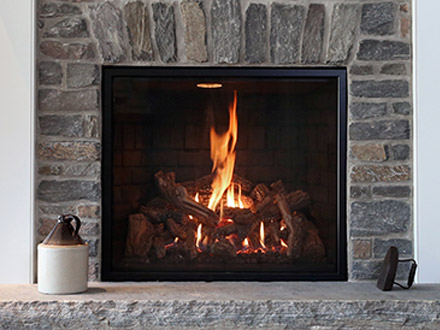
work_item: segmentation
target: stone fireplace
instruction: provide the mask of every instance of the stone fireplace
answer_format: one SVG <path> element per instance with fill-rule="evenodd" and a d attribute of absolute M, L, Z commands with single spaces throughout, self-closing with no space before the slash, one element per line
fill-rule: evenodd
<path fill-rule="evenodd" d="M 85 222 L 81 234 L 90 243 L 90 280 L 100 280 L 102 251 L 102 196 L 106 193 L 101 188 L 102 116 L 103 107 L 101 82 L 104 65 L 143 67 L 204 67 L 227 68 L 235 67 L 264 68 L 343 68 L 347 70 L 347 102 L 348 108 L 347 139 L 346 208 L 348 275 L 350 280 L 373 279 L 389 245 L 398 246 L 402 256 L 413 256 L 412 175 L 412 133 L 410 5 L 408 1 L 366 2 L 360 0 L 315 2 L 302 0 L 291 3 L 266 0 L 257 2 L 232 0 L 192 1 L 106 1 L 78 0 L 73 2 L 40 0 L 38 11 L 38 57 L 37 148 L 37 241 L 42 241 L 59 213 L 77 213 Z"/>

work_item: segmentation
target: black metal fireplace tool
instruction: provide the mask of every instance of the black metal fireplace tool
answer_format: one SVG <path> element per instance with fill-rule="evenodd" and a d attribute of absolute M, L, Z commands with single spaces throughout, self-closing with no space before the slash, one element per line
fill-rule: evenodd
<path fill-rule="evenodd" d="M 383 291 L 388 291 L 392 290 L 394 284 L 404 289 L 409 289 L 413 284 L 417 267 L 417 262 L 413 259 L 398 259 L 398 249 L 392 245 L 388 250 L 383 262 L 378 279 L 377 284 L 377 288 Z M 412 264 L 408 276 L 407 286 L 403 285 L 395 281 L 396 274 L 399 261 L 400 262 L 412 262 Z"/>

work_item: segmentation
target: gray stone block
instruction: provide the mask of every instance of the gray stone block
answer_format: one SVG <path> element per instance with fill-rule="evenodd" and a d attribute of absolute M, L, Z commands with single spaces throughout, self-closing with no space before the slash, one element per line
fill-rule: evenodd
<path fill-rule="evenodd" d="M 183 0 L 180 5 L 182 16 L 184 30 L 185 52 L 187 59 L 198 62 L 205 62 L 208 60 L 207 45 L 207 33 L 205 12 L 200 2 L 189 0 Z"/>
<path fill-rule="evenodd" d="M 67 86 L 71 88 L 76 88 L 85 87 L 93 85 L 98 85 L 100 81 L 100 75 L 99 66 L 91 64 L 75 63 L 69 63 L 67 66 Z"/>
<path fill-rule="evenodd" d="M 81 38 L 88 37 L 89 33 L 86 20 L 80 17 L 74 17 L 70 18 L 67 18 L 61 21 L 56 23 L 52 26 L 45 32 L 43 33 L 43 37 L 58 38 L 56 37 L 67 38 Z"/>
<path fill-rule="evenodd" d="M 349 73 L 352 75 L 357 75 L 361 76 L 372 75 L 373 73 L 373 66 L 369 65 L 354 65 L 350 67 L 350 69 Z"/>
<path fill-rule="evenodd" d="M 50 202 L 61 202 L 82 200 L 99 201 L 100 197 L 100 184 L 95 181 L 67 180 L 63 181 L 44 180 L 38 185 L 37 192 L 37 196 L 41 201 Z"/>
<path fill-rule="evenodd" d="M 39 81 L 40 85 L 60 85 L 62 80 L 63 74 L 62 69 L 60 64 L 53 62 L 40 62 L 39 67 Z"/>
<path fill-rule="evenodd" d="M 406 65 L 401 63 L 394 63 L 390 64 L 384 64 L 381 69 L 380 73 L 382 74 L 393 75 L 406 75 L 407 73 Z"/>
<path fill-rule="evenodd" d="M 177 49 L 175 29 L 175 25 L 174 8 L 172 4 L 168 4 L 157 2 L 153 4 L 153 17 L 155 24 L 154 34 L 159 53 L 161 59 L 164 63 L 175 62 L 177 59 Z"/>
<path fill-rule="evenodd" d="M 150 33 L 150 25 L 148 9 L 146 5 L 140 1 L 128 2 L 124 7 L 124 15 L 128 31 L 132 52 L 132 58 L 135 60 L 140 60 L 149 61 L 153 60 L 153 51 Z"/>
<path fill-rule="evenodd" d="M 398 103 L 393 103 L 392 107 L 393 111 L 393 113 L 401 115 L 410 115 L 412 111 L 412 109 L 411 104 L 408 102 L 396 102 Z"/>
<path fill-rule="evenodd" d="M 352 167 L 350 175 L 352 182 L 364 183 L 383 182 L 408 182 L 411 178 L 411 168 L 406 165 L 384 165 L 380 166 L 376 165 L 358 165 L 353 167 Z"/>
<path fill-rule="evenodd" d="M 47 56 L 57 59 L 91 59 L 95 58 L 95 45 L 92 43 L 68 43 L 57 41 L 51 40 L 47 40 L 40 43 L 40 49 L 41 53 Z"/>
<path fill-rule="evenodd" d="M 362 40 L 359 46 L 359 50 L 356 57 L 360 60 L 369 60 L 380 61 L 400 59 L 409 59 L 410 55 L 410 44 L 405 42 L 384 40 L 385 41 L 377 40 Z"/>
<path fill-rule="evenodd" d="M 324 34 L 325 8 L 324 4 L 311 4 L 309 7 L 306 20 L 303 37 L 301 59 L 302 63 L 319 63 L 322 51 Z"/>
<path fill-rule="evenodd" d="M 351 221 L 350 231 L 352 236 L 385 235 L 396 233 L 405 233 L 411 228 L 411 209 L 408 203 L 394 200 L 384 200 L 382 201 L 377 201 L 367 202 L 357 201 L 352 203 L 350 215 Z"/>
<path fill-rule="evenodd" d="M 90 115 L 89 115 L 85 117 L 83 124 L 84 132 L 84 136 L 90 138 L 96 138 L 100 137 L 99 123 L 100 121 L 98 116 Z"/>
<path fill-rule="evenodd" d="M 213 59 L 214 63 L 224 63 L 231 64 L 238 63 L 240 59 L 241 39 L 241 26 L 242 24 L 240 0 L 213 0 L 211 12 L 211 22 L 213 45 Z"/>
<path fill-rule="evenodd" d="M 84 239 L 84 240 L 89 246 L 89 256 L 91 257 L 95 257 L 98 255 L 99 247 L 99 239 Z"/>
<path fill-rule="evenodd" d="M 271 20 L 270 45 L 271 61 L 275 64 L 290 64 L 297 63 L 300 53 L 301 31 L 305 14 L 305 10 L 303 6 L 273 3 L 271 9 Z"/>
<path fill-rule="evenodd" d="M 382 262 L 378 260 L 354 260 L 352 266 L 351 279 L 360 280 L 376 280 L 378 277 L 380 269 Z"/>
<path fill-rule="evenodd" d="M 100 159 L 100 144 L 95 142 L 86 142 L 78 141 L 76 142 L 43 142 L 38 144 L 37 153 L 38 159 L 43 160 L 52 160 L 57 161 L 57 160 L 88 161 L 96 161 Z"/>
<path fill-rule="evenodd" d="M 396 11 L 397 9 L 395 3 L 391 2 L 385 2 L 381 3 L 375 3 L 365 4 L 362 6 L 361 31 L 363 34 L 370 35 L 390 35 L 394 33 L 394 25 Z"/>
<path fill-rule="evenodd" d="M 93 164 L 75 164 L 65 165 L 61 175 L 68 177 L 97 177 L 100 175 L 100 171 L 101 165 L 96 163 L 91 163 Z"/>
<path fill-rule="evenodd" d="M 334 4 L 330 30 L 330 37 L 327 56 L 327 61 L 331 63 L 346 63 L 352 52 L 355 38 L 357 33 L 359 12 L 359 5 L 355 4 L 339 4 Z"/>
<path fill-rule="evenodd" d="M 351 186 L 350 189 L 350 198 L 357 199 L 367 198 L 371 197 L 371 190 L 369 186 Z"/>
<path fill-rule="evenodd" d="M 99 50 L 104 61 L 112 63 L 118 63 L 124 61 L 126 58 L 126 54 L 128 46 L 128 42 L 125 38 L 124 32 L 125 28 L 123 23 L 121 10 L 112 3 L 107 1 L 105 2 L 90 6 L 90 17 L 92 21 L 93 33 L 99 44 Z"/>
<path fill-rule="evenodd" d="M 349 135 L 351 140 L 382 140 L 405 139 L 409 139 L 410 135 L 410 126 L 408 120 L 381 120 L 383 121 L 378 121 L 363 123 L 354 123 L 350 124 L 349 129 Z"/>
<path fill-rule="evenodd" d="M 265 5 L 261 4 L 250 4 L 246 12 L 245 32 L 246 38 L 245 47 L 245 58 L 246 62 L 251 63 L 261 63 L 266 60 L 267 44 L 267 10 Z"/>
<path fill-rule="evenodd" d="M 397 144 L 399 145 L 393 145 L 391 148 L 394 160 L 408 160 L 410 156 L 410 149 L 409 145 L 401 144 Z"/>
<path fill-rule="evenodd" d="M 350 90 L 350 94 L 354 96 L 360 97 L 375 98 L 387 97 L 400 98 L 409 96 L 409 85 L 408 81 L 402 80 L 367 80 L 365 81 L 352 81 Z"/>
<path fill-rule="evenodd" d="M 373 253 L 375 258 L 383 258 L 390 246 L 394 246 L 398 248 L 399 253 L 399 257 L 411 257 L 413 253 L 412 242 L 406 239 L 388 239 L 390 240 L 375 239 L 373 246 Z"/>
<path fill-rule="evenodd" d="M 99 101 L 98 91 L 94 89 L 91 89 L 79 91 L 61 91 L 53 89 L 43 89 L 39 91 L 39 112 L 50 112 L 69 111 L 73 112 L 88 111 L 96 111 L 99 107 L 98 103 Z"/>
<path fill-rule="evenodd" d="M 352 103 L 350 107 L 350 113 L 352 118 L 355 119 L 364 119 L 381 117 L 385 115 L 387 106 L 386 103 L 361 103 L 355 102 L 357 103 Z"/>
<path fill-rule="evenodd" d="M 42 18 L 53 18 L 73 15 L 77 15 L 82 14 L 81 10 L 78 6 L 64 3 L 63 4 L 55 3 L 45 3 L 40 6 L 39 11 L 39 17 Z"/>
<path fill-rule="evenodd" d="M 43 135 L 55 136 L 76 137 L 81 137 L 83 134 L 83 120 L 82 116 L 72 116 L 46 115 L 39 117 L 39 121 L 40 133 Z"/>
<path fill-rule="evenodd" d="M 373 187 L 373 194 L 374 196 L 387 197 L 410 197 L 411 193 L 411 188 L 407 186 L 376 186 L 378 187 Z"/>

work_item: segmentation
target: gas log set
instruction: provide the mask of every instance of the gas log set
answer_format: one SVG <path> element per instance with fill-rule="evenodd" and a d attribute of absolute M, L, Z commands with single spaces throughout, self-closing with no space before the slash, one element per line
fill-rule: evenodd
<path fill-rule="evenodd" d="M 149 264 L 174 264 L 182 262 L 194 264 L 269 264 L 322 263 L 326 257 L 326 250 L 311 215 L 311 199 L 308 193 L 300 190 L 288 192 L 281 180 L 268 185 L 261 183 L 254 183 L 234 173 L 238 134 L 237 105 L 237 91 L 229 108 L 229 129 L 219 135 L 213 125 L 210 132 L 212 173 L 192 181 L 176 183 L 175 173 L 159 171 L 153 176 L 159 192 L 158 196 L 139 208 L 139 212 L 128 216 L 128 230 L 125 251 L 125 256 Z"/>

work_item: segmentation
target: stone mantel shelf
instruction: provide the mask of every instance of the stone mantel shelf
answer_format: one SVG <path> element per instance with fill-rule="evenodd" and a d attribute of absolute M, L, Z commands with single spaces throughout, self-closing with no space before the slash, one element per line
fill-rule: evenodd
<path fill-rule="evenodd" d="M 202 327 L 221 329 L 228 329 L 232 326 L 238 329 L 249 329 L 259 327 L 267 329 L 306 328 L 317 326 L 336 328 L 348 326 L 354 327 L 397 328 L 440 328 L 440 285 L 417 285 L 410 290 L 396 289 L 390 292 L 381 292 L 371 283 L 297 282 L 273 282 L 269 283 L 253 282 L 153 282 L 151 283 L 91 283 L 88 291 L 82 294 L 61 296 L 38 294 L 36 285 L 0 285 L 0 328 L 19 328 L 52 327 L 81 328 L 85 327 L 102 328 L 128 328 L 171 329 Z"/>

